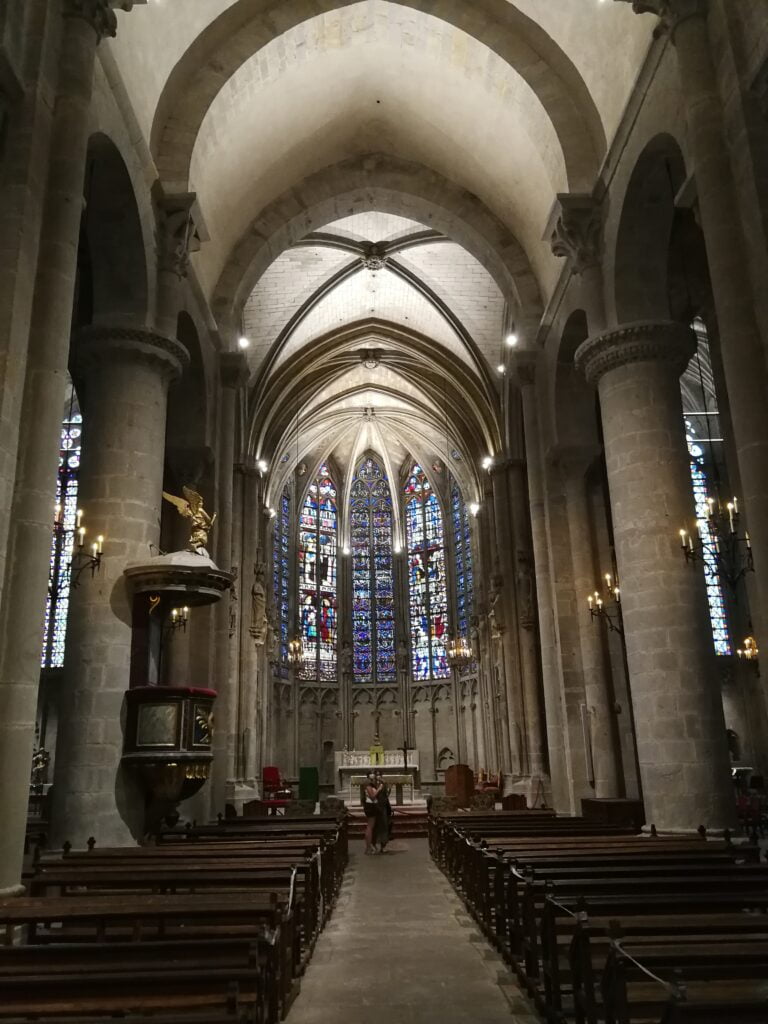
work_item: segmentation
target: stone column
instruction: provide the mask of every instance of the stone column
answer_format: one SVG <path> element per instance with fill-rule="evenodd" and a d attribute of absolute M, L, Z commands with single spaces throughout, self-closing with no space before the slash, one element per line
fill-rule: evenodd
<path fill-rule="evenodd" d="M 533 779 L 549 775 L 547 762 L 546 741 L 542 711 L 541 681 L 536 626 L 534 568 L 528 517 L 528 491 L 525 462 L 521 460 L 512 460 L 510 467 L 510 500 L 512 535 L 514 551 L 515 579 L 524 723 L 529 773 Z"/>
<path fill-rule="evenodd" d="M 57 465 L 68 356 L 95 55 L 101 37 L 116 34 L 116 17 L 106 0 L 63 0 L 64 20 L 52 131 L 51 150 L 32 312 L 21 422 L 27 425 L 19 450 L 9 529 L 2 606 L 0 610 L 0 778 L 4 779 L 0 800 L 0 895 L 18 889 L 26 822 L 29 778 L 34 728 Z"/>
<path fill-rule="evenodd" d="M 524 714 L 520 655 L 517 598 L 513 572 L 511 517 L 509 498 L 507 464 L 503 462 L 494 466 L 491 471 L 496 544 L 497 570 L 500 576 L 494 609 L 504 667 L 503 705 L 506 715 L 506 726 L 509 736 L 511 763 L 508 768 L 517 776 L 526 776 L 530 774 Z M 499 616 L 499 604 L 503 609 L 503 615 Z M 502 621 L 501 628 L 498 621 L 501 616 Z"/>
<path fill-rule="evenodd" d="M 733 826 L 735 816 L 721 696 L 712 652 L 703 575 L 699 567 L 688 566 L 681 552 L 678 531 L 681 525 L 695 520 L 679 384 L 679 377 L 695 350 L 695 337 L 690 329 L 670 322 L 634 323 L 586 340 L 576 352 L 577 367 L 599 388 L 606 457 L 638 749 L 647 822 L 665 831 L 692 831 L 702 824 L 711 829 Z"/>
<path fill-rule="evenodd" d="M 749 262 L 735 186 L 707 22 L 709 0 L 632 0 L 637 13 L 652 12 L 662 17 L 662 27 L 669 31 L 676 50 L 683 98 L 686 110 L 700 216 L 715 303 L 727 389 L 747 523 L 752 543 L 759 603 L 753 610 L 758 642 L 768 642 L 768 422 L 765 415 L 765 401 L 768 390 L 768 372 L 750 283 Z"/>
<path fill-rule="evenodd" d="M 82 331 L 76 342 L 77 375 L 84 416 L 84 431 L 78 502 L 84 513 L 86 549 L 99 533 L 105 537 L 101 570 L 91 579 L 87 571 L 71 594 L 54 786 L 52 845 L 59 846 L 65 839 L 80 847 L 93 835 L 100 846 L 125 844 L 142 833 L 143 802 L 121 768 L 123 696 L 129 684 L 132 624 L 132 598 L 122 573 L 127 563 L 146 559 L 159 540 L 168 385 L 187 362 L 186 350 L 179 342 L 147 331 L 93 326 Z"/>
<path fill-rule="evenodd" d="M 613 722 L 613 700 L 601 629 L 591 620 L 585 599 L 600 583 L 600 568 L 595 566 L 586 481 L 586 472 L 599 453 L 593 449 L 559 449 L 557 456 L 564 478 L 573 567 L 573 577 L 578 620 L 585 695 L 590 731 L 595 796 L 602 798 L 619 796 L 619 769 Z"/>
<path fill-rule="evenodd" d="M 549 558 L 546 513 L 545 470 L 541 445 L 541 430 L 536 382 L 537 355 L 533 352 L 517 352 L 514 357 L 515 370 L 522 398 L 530 512 L 535 570 L 548 753 L 554 806 L 558 811 L 572 811 L 564 733 L 566 720 L 563 685 L 558 665 L 559 655 Z"/>
<path fill-rule="evenodd" d="M 262 528 L 261 476 L 255 468 L 249 466 L 244 469 L 243 485 L 242 548 L 242 602 L 239 644 L 239 657 L 240 673 L 238 691 L 233 695 L 235 732 L 234 741 L 235 747 L 234 778 L 236 787 L 250 787 L 247 792 L 241 790 L 244 797 L 253 798 L 253 778 L 248 779 L 248 769 L 254 770 L 254 761 L 260 759 L 262 695 L 259 688 L 265 684 L 259 676 L 259 649 L 251 632 L 252 620 L 252 588 L 254 584 L 256 566 L 259 562 L 259 538 Z M 249 755 L 248 748 L 255 737 L 259 737 Z"/>
<path fill-rule="evenodd" d="M 220 405 L 217 459 L 217 515 L 215 539 L 216 563 L 227 572 L 233 570 L 236 564 L 233 558 L 234 512 L 234 486 L 233 482 L 238 398 L 240 389 L 248 379 L 247 359 L 242 352 L 220 354 Z M 231 634 L 232 600 L 222 599 L 215 608 L 215 659 L 216 669 L 215 684 L 219 692 L 216 708 L 214 739 L 214 766 L 212 780 L 212 804 L 214 811 L 223 813 L 226 800 L 226 783 L 229 776 L 230 740 L 234 727 L 232 716 L 232 682 L 231 663 L 235 649 L 235 641 Z M 232 586 L 241 591 L 242 566 L 238 566 L 238 578 Z"/>
<path fill-rule="evenodd" d="M 3 126 L 3 185 L 0 194 L 0 596 L 3 588 L 7 540 L 20 434 L 22 401 L 34 294 L 35 269 L 38 259 L 53 115 L 49 98 L 56 92 L 58 45 L 58 12 L 51 13 L 46 0 L 34 0 L 21 5 L 3 5 L 2 22 L 6 47 L 12 39 L 11 52 L 6 51 L 5 72 L 0 88 L 0 116 Z"/>

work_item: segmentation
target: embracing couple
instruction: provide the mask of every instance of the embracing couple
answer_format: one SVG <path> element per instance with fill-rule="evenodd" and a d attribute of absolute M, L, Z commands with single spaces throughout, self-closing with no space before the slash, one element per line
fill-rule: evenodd
<path fill-rule="evenodd" d="M 389 799 L 389 791 L 380 772 L 372 772 L 368 774 L 363 793 L 363 807 L 366 818 L 365 847 L 365 854 L 383 853 L 391 837 L 391 824 L 393 811 Z"/>

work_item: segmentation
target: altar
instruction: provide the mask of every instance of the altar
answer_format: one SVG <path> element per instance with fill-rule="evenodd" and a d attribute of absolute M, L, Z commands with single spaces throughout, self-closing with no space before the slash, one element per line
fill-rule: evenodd
<path fill-rule="evenodd" d="M 403 804 L 404 786 L 408 789 L 409 802 L 417 801 L 420 787 L 419 772 L 419 751 L 414 749 L 408 749 L 406 762 L 403 750 L 379 750 L 373 755 L 371 750 L 359 751 L 343 751 L 335 753 L 335 780 L 336 794 L 346 800 L 356 802 L 359 796 L 359 789 L 365 782 L 368 772 L 373 770 L 378 771 L 395 790 L 396 804 Z"/>

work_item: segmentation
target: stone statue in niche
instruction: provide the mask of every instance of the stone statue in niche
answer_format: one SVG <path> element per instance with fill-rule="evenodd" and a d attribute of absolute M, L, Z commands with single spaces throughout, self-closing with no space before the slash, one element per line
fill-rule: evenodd
<path fill-rule="evenodd" d="M 237 627 L 237 606 L 238 600 L 237 593 L 238 567 L 232 565 L 231 570 L 233 578 L 232 585 L 229 592 L 230 603 L 229 614 L 229 635 L 230 639 L 234 637 Z"/>
<path fill-rule="evenodd" d="M 503 590 L 504 581 L 502 575 L 497 568 L 492 575 L 491 580 L 488 619 L 492 638 L 497 639 L 503 634 L 505 627 L 503 604 L 504 599 Z"/>
<path fill-rule="evenodd" d="M 533 576 L 533 568 L 530 557 L 524 552 L 518 552 L 517 563 L 517 592 L 520 623 L 525 630 L 533 630 L 535 623 L 534 591 Z"/>
<path fill-rule="evenodd" d="M 472 615 L 470 621 L 470 642 L 473 656 L 476 662 L 481 661 L 481 644 L 480 619 L 478 615 Z"/>
<path fill-rule="evenodd" d="M 353 671 L 353 659 L 352 644 L 347 640 L 343 641 L 340 659 L 342 674 L 342 678 L 344 682 L 351 682 Z"/>
<path fill-rule="evenodd" d="M 257 646 L 262 646 L 266 642 L 267 632 L 265 574 L 265 563 L 258 563 L 253 566 L 254 576 L 251 592 L 251 623 L 249 631 Z"/>
<path fill-rule="evenodd" d="M 402 638 L 397 645 L 397 660 L 398 670 L 402 673 L 407 674 L 408 670 L 408 664 L 409 660 L 408 653 L 408 645 Z"/>
<path fill-rule="evenodd" d="M 267 632 L 265 649 L 269 663 L 273 665 L 277 665 L 279 658 L 279 643 L 278 632 L 273 621 L 267 618 Z"/>

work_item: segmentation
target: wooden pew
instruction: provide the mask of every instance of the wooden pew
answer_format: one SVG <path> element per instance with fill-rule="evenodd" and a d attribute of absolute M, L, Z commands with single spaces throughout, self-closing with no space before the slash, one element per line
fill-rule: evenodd
<path fill-rule="evenodd" d="M 277 978 L 273 976 L 271 949 L 273 935 L 267 934 L 261 939 L 228 939 L 134 943 L 28 945 L 0 948 L 0 1021 L 16 1016 L 19 1012 L 52 1013 L 72 1009 L 106 1015 L 125 1009 L 159 1012 L 184 1011 L 192 1015 L 204 1008 L 206 1013 L 217 1012 L 264 1024 L 279 1019 Z M 87 985 L 83 985 L 83 973 L 87 973 Z M 172 978 L 170 986 L 163 983 Z"/>
<path fill-rule="evenodd" d="M 718 1024 L 739 1023 L 744 1020 L 744 1012 L 768 1014 L 768 941 L 744 941 L 741 936 L 734 940 L 721 936 L 715 941 L 687 939 L 684 945 L 666 946 L 613 942 L 602 977 L 603 1015 L 606 1024 L 632 1024 L 649 1020 L 662 1020 L 673 1007 L 679 1015 L 683 1006 L 689 1014 L 693 1008 L 711 1017 L 718 1011 Z"/>
<path fill-rule="evenodd" d="M 732 904 L 733 912 L 709 912 L 707 905 L 697 898 L 684 907 L 678 904 L 661 913 L 618 913 L 619 908 L 613 905 L 617 913 L 588 914 L 583 907 L 575 911 L 549 900 L 545 913 L 544 929 L 549 949 L 547 968 L 548 993 L 547 1004 L 560 1013 L 570 998 L 574 1019 L 581 1024 L 596 1024 L 600 1017 L 599 984 L 612 942 L 620 937 L 628 942 L 645 941 L 665 942 L 672 944 L 694 940 L 698 941 L 726 939 L 732 941 L 743 938 L 768 941 L 768 897 L 761 913 L 744 913 L 740 908 L 740 899 Z M 560 969 L 567 949 L 568 970 Z"/>
<path fill-rule="evenodd" d="M 40 946 L 87 943 L 94 952 L 102 945 L 122 943 L 203 941 L 207 943 L 236 938 L 246 942 L 260 942 L 269 936 L 269 948 L 265 950 L 266 963 L 265 977 L 276 979 L 275 1000 L 286 1009 L 298 990 L 294 980 L 295 950 L 292 935 L 292 910 L 289 893 L 282 898 L 272 892 L 242 892 L 231 894 L 196 894 L 187 896 L 149 895 L 130 893 L 117 896 L 23 897 L 0 901 L 0 928 L 6 947 L 15 947 L 21 938 L 27 946 Z"/>

